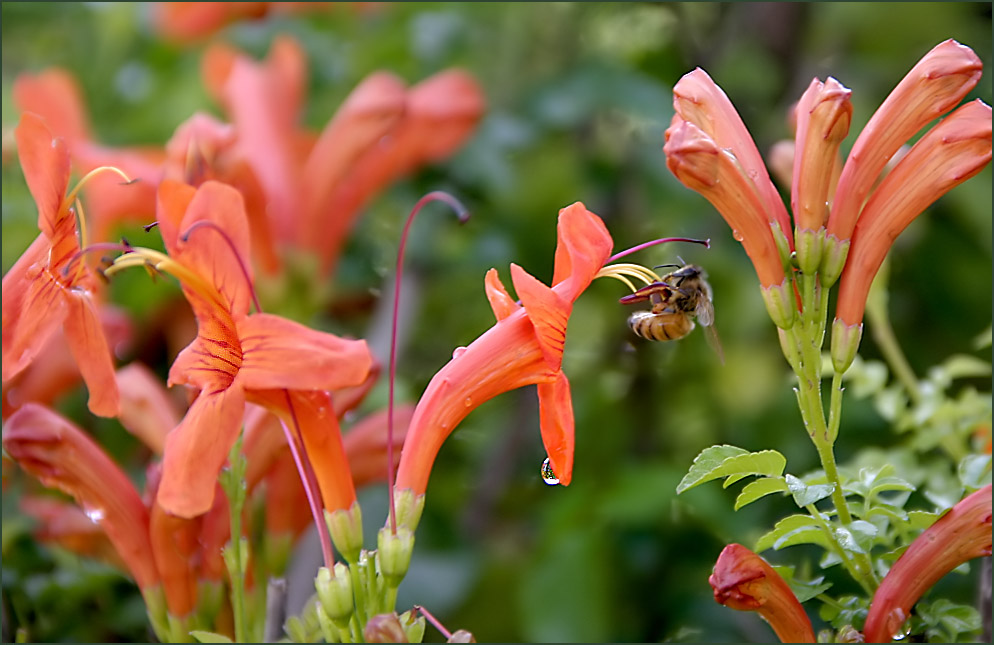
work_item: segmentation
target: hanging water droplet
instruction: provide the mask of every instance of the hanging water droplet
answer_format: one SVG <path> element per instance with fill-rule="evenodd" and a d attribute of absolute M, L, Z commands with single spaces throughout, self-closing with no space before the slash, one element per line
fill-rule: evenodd
<path fill-rule="evenodd" d="M 472 406 L 472 398 L 470 397 L 466 397 L 464 401 L 464 405 L 468 408 Z"/>
<path fill-rule="evenodd" d="M 542 464 L 540 472 L 544 482 L 551 486 L 557 485 L 561 482 L 556 476 L 552 468 L 550 458 L 547 457 Z"/>
<path fill-rule="evenodd" d="M 85 515 L 95 524 L 99 524 L 105 517 L 104 510 L 99 508 L 89 508 L 84 510 Z"/>
<path fill-rule="evenodd" d="M 453 359 L 457 358 L 463 354 L 466 350 L 467 348 L 463 346 L 462 346 L 455 348 L 452 353 L 452 357 Z"/>
<path fill-rule="evenodd" d="M 740 242 L 744 242 L 744 237 L 742 233 L 737 230 L 733 230 L 733 238 L 738 241 Z"/>
<path fill-rule="evenodd" d="M 888 621 L 891 625 L 900 625 L 900 627 L 896 627 L 893 636 L 893 640 L 902 640 L 907 638 L 911 632 L 911 620 L 901 608 L 895 608 L 890 614 Z"/>

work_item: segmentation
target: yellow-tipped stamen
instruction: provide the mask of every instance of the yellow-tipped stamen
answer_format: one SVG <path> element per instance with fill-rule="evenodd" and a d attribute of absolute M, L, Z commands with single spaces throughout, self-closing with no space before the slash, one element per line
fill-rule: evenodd
<path fill-rule="evenodd" d="M 225 301 L 219 292 L 210 284 L 205 281 L 197 274 L 162 252 L 144 247 L 135 247 L 130 251 L 120 256 L 104 271 L 104 275 L 108 277 L 124 269 L 134 267 L 150 267 L 156 271 L 169 274 L 210 302 L 223 309 L 227 307 Z"/>
<path fill-rule="evenodd" d="M 122 178 L 127 185 L 134 181 L 122 170 L 113 166 L 101 166 L 92 170 L 85 175 L 80 180 L 65 197 L 60 205 L 60 211 L 75 206 L 75 212 L 77 220 L 77 227 L 80 249 L 87 248 L 89 242 L 85 215 L 78 195 L 83 186 L 94 177 L 104 172 L 113 172 Z M 74 275 L 74 280 L 79 277 L 81 266 Z"/>
<path fill-rule="evenodd" d="M 627 285 L 633 293 L 638 290 L 628 278 L 631 277 L 642 281 L 647 285 L 657 282 L 661 282 L 662 278 L 652 270 L 640 265 L 631 263 L 620 263 L 603 267 L 595 276 L 595 278 L 608 277 L 616 279 Z"/>

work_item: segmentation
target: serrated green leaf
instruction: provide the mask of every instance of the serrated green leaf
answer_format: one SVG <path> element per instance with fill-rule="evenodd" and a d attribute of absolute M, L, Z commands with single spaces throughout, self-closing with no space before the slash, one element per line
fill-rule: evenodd
<path fill-rule="evenodd" d="M 823 530 L 817 527 L 804 527 L 789 532 L 783 535 L 774 542 L 773 546 L 774 550 L 779 550 L 783 548 L 800 544 L 815 544 L 827 549 L 831 549 L 831 542 Z"/>
<path fill-rule="evenodd" d="M 703 450 L 694 460 L 688 472 L 675 489 L 678 494 L 693 487 L 716 478 L 709 475 L 727 459 L 739 455 L 749 454 L 747 450 L 729 445 L 712 446 Z"/>
<path fill-rule="evenodd" d="M 785 478 L 788 489 L 798 507 L 803 508 L 831 495 L 835 488 L 834 484 L 821 484 L 808 486 L 801 480 L 793 475 L 787 474 Z"/>
<path fill-rule="evenodd" d="M 723 488 L 727 488 L 733 484 L 747 477 L 751 475 L 747 474 L 739 474 L 737 475 L 733 475 L 726 478 L 722 485 Z"/>
<path fill-rule="evenodd" d="M 736 475 L 762 475 L 772 477 L 781 477 L 786 466 L 786 458 L 780 453 L 774 450 L 764 450 L 730 457 L 722 462 L 720 466 L 710 474 L 715 478 Z"/>
<path fill-rule="evenodd" d="M 774 543 L 783 536 L 799 529 L 818 526 L 818 522 L 809 515 L 795 514 L 782 519 L 778 521 L 773 529 L 761 537 L 757 541 L 754 549 L 757 553 L 773 547 Z"/>
<path fill-rule="evenodd" d="M 213 632 L 201 630 L 194 630 L 189 633 L 199 642 L 204 643 L 232 643 L 233 641 L 229 637 Z"/>
<path fill-rule="evenodd" d="M 914 492 L 917 488 L 909 482 L 897 477 L 884 477 L 876 480 L 868 493 L 868 497 L 874 497 L 882 492 L 893 491 Z"/>
<path fill-rule="evenodd" d="M 908 514 L 901 509 L 894 508 L 886 505 L 878 505 L 870 508 L 865 517 L 884 516 L 898 523 L 903 524 L 908 523 Z"/>
<path fill-rule="evenodd" d="M 751 482 L 744 487 L 739 495 L 736 499 L 734 507 L 736 511 L 745 506 L 767 495 L 777 492 L 785 493 L 788 491 L 787 486 L 783 479 L 778 477 L 765 477 Z"/>
<path fill-rule="evenodd" d="M 857 520 L 844 527 L 838 527 L 833 530 L 836 540 L 845 550 L 856 553 L 863 554 L 868 553 L 872 545 L 872 540 L 878 533 L 877 527 L 870 523 L 862 520 Z"/>
<path fill-rule="evenodd" d="M 911 528 L 924 530 L 931 526 L 939 517 L 940 514 L 926 511 L 915 510 L 908 512 L 908 523 Z"/>

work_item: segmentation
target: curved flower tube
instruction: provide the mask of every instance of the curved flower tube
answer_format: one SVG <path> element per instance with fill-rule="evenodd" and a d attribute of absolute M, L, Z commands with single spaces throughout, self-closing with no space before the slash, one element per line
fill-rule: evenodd
<path fill-rule="evenodd" d="M 989 484 L 962 500 L 914 540 L 892 567 L 878 588 L 871 602 L 864 629 L 865 642 L 890 642 L 908 618 L 910 610 L 922 595 L 955 567 L 972 559 L 992 555 L 992 488 Z"/>
<path fill-rule="evenodd" d="M 992 112 L 990 107 L 977 99 L 961 107 L 943 120 L 918 141 L 877 187 L 864 207 L 853 232 L 849 256 L 841 277 L 836 319 L 848 326 L 861 324 L 868 291 L 873 279 L 895 239 L 917 216 L 948 191 L 980 172 L 992 158 Z"/>
<path fill-rule="evenodd" d="M 512 280 L 522 304 L 511 299 L 492 268 L 485 279 L 487 296 L 497 319 L 496 324 L 467 347 L 456 350 L 451 361 L 434 376 L 415 408 L 402 452 L 395 485 L 397 492 L 408 490 L 418 497 L 425 493 L 432 465 L 443 442 L 475 407 L 501 393 L 531 384 L 538 384 L 542 438 L 553 469 L 562 484 L 569 485 L 572 473 L 574 438 L 573 414 L 568 381 L 561 368 L 567 322 L 574 302 L 587 287 L 610 255 L 613 242 L 601 219 L 578 202 L 560 211 L 553 286 L 548 287 L 516 265 L 511 265 Z"/>
<path fill-rule="evenodd" d="M 328 470 L 315 463 L 316 471 L 335 479 L 320 483 L 326 506 L 354 500 L 354 491 L 327 390 L 356 385 L 366 379 L 372 361 L 365 342 L 340 339 L 277 316 L 262 313 L 248 314 L 252 291 L 247 261 L 249 241 L 242 199 L 236 190 L 210 180 L 197 189 L 172 181 L 164 181 L 159 190 L 158 222 L 169 257 L 139 248 L 117 259 L 118 266 L 149 265 L 177 276 L 198 321 L 198 337 L 178 355 L 170 371 L 169 383 L 189 385 L 201 390 L 183 420 L 166 438 L 163 479 L 157 499 L 166 511 L 186 518 L 202 514 L 211 507 L 218 473 L 240 429 L 246 401 L 258 402 L 298 426 L 309 453 L 314 444 L 314 454 L 330 460 Z"/>
<path fill-rule="evenodd" d="M 4 424 L 3 447 L 23 468 L 48 487 L 55 488 L 73 497 L 89 516 L 105 533 L 141 590 L 151 609 L 154 594 L 161 584 L 149 535 L 149 514 L 141 498 L 126 474 L 80 429 L 54 412 L 34 403 L 28 403 L 12 415 Z"/>
<path fill-rule="evenodd" d="M 982 62 L 970 48 L 950 39 L 936 46 L 917 63 L 887 97 L 863 129 L 853 146 L 840 177 L 826 232 L 840 240 L 849 239 L 858 220 L 865 201 L 888 161 L 912 136 L 930 122 L 955 107 L 978 82 L 981 76 Z"/>
<path fill-rule="evenodd" d="M 724 548 L 717 561 L 709 581 L 713 589 L 716 602 L 739 611 L 755 611 L 771 625 L 781 642 L 790 643 L 816 643 L 815 635 L 810 621 L 797 598 L 784 579 L 762 558 L 744 546 L 737 544 L 730 544 Z"/>
<path fill-rule="evenodd" d="M 60 327 L 90 393 L 89 406 L 93 413 L 102 416 L 115 416 L 119 409 L 119 400 L 111 353 L 99 317 L 96 295 L 99 284 L 87 266 L 76 257 L 80 249 L 74 206 L 75 192 L 66 195 L 70 176 L 70 158 L 64 139 L 54 137 L 42 118 L 32 113 L 25 113 L 15 131 L 19 157 L 29 189 L 38 207 L 38 223 L 41 233 L 3 278 L 2 297 L 2 379 L 5 384 L 32 363 L 50 338 Z"/>

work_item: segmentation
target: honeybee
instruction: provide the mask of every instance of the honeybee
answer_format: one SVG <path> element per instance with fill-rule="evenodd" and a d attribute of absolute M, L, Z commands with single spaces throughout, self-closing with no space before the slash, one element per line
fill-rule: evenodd
<path fill-rule="evenodd" d="M 694 318 L 704 327 L 706 338 L 723 363 L 723 352 L 714 324 L 714 312 L 711 287 L 702 268 L 696 265 L 688 264 L 679 267 L 662 277 L 661 281 L 652 283 L 619 300 L 623 305 L 647 301 L 652 305 L 650 310 L 633 312 L 627 322 L 635 334 L 648 340 L 659 341 L 677 340 L 686 336 L 696 327 Z"/>

